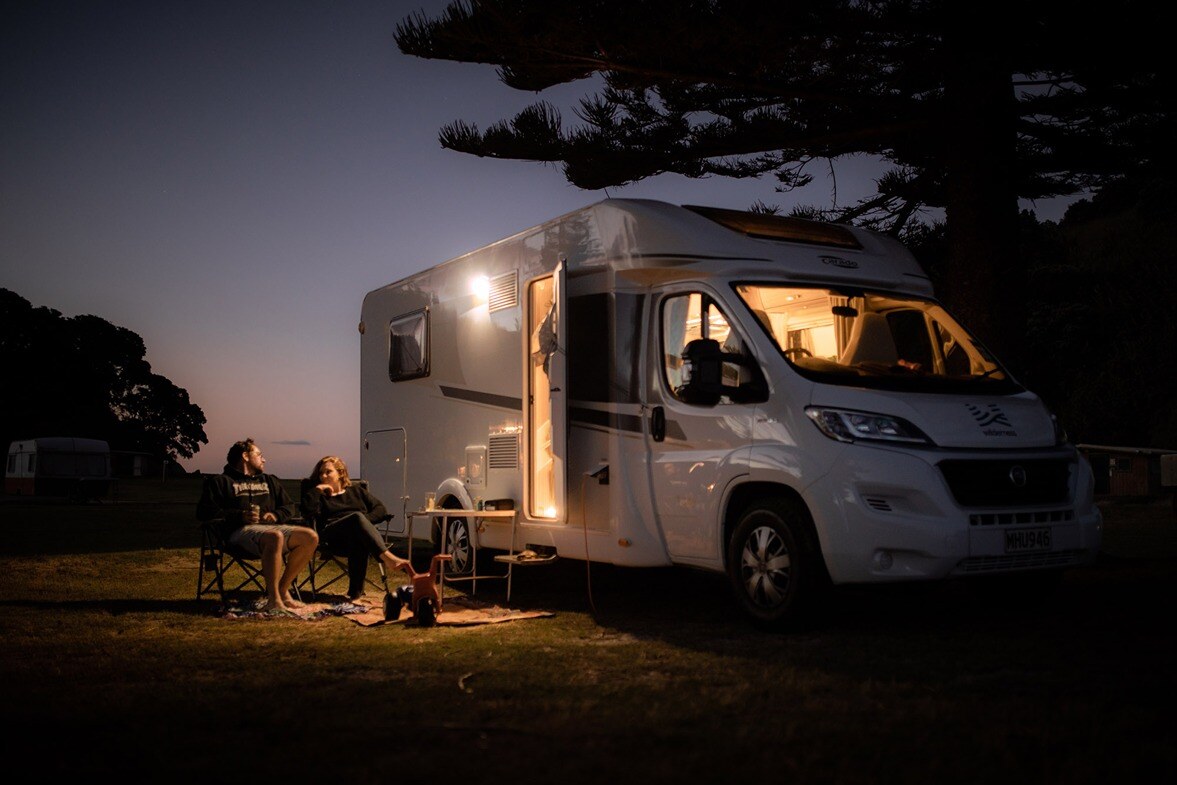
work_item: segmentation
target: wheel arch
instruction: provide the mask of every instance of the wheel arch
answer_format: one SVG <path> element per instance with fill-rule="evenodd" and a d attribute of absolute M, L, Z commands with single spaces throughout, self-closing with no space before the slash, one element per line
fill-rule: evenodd
<path fill-rule="evenodd" d="M 805 511 L 804 522 L 814 548 L 825 569 L 825 558 L 821 546 L 821 540 L 817 533 L 813 515 L 803 498 L 795 489 L 785 484 L 769 482 L 745 482 L 735 487 L 729 496 L 725 506 L 720 547 L 721 563 L 727 564 L 727 551 L 734 531 L 744 513 L 756 502 L 772 498 L 783 499 L 795 504 L 801 509 Z"/>

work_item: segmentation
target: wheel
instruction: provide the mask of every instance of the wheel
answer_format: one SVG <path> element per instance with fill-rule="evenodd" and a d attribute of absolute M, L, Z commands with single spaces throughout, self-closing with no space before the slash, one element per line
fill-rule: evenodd
<path fill-rule="evenodd" d="M 396 621 L 399 617 L 403 605 L 402 601 L 398 595 L 389 592 L 385 594 L 383 606 L 384 617 L 385 621 Z"/>
<path fill-rule="evenodd" d="M 430 627 L 434 625 L 436 620 L 436 609 L 432 598 L 422 598 L 418 604 L 416 610 L 416 616 L 419 627 Z"/>
<path fill-rule="evenodd" d="M 469 523 L 466 518 L 455 518 L 450 520 L 447 538 L 448 553 L 452 556 L 452 560 L 447 566 L 447 572 L 456 575 L 465 575 L 474 571 L 475 550 L 473 545 Z"/>
<path fill-rule="evenodd" d="M 727 569 L 732 588 L 740 607 L 759 625 L 772 627 L 784 627 L 807 621 L 815 608 L 825 573 L 819 552 L 810 530 L 808 511 L 799 503 L 783 499 L 770 499 L 754 503 L 743 513 L 731 536 L 727 553 Z"/>

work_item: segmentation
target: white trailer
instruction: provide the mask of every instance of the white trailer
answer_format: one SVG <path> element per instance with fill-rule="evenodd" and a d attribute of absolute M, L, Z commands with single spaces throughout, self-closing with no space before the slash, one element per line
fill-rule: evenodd
<path fill-rule="evenodd" d="M 638 567 L 678 564 L 727 573 L 743 610 L 762 623 L 787 622 L 805 613 L 822 586 L 1008 573 L 1049 572 L 1093 562 L 1102 536 L 1091 471 L 1037 396 L 1027 391 L 937 301 L 924 271 L 900 243 L 859 228 L 654 201 L 607 199 L 366 294 L 360 319 L 362 474 L 378 497 L 417 510 L 430 492 L 441 507 L 472 509 L 476 498 L 510 500 L 519 515 L 516 527 L 487 519 L 475 532 L 464 518 L 450 521 L 456 568 L 465 570 L 475 549 L 514 550 Z M 403 535 L 437 540 L 436 533 L 420 527 Z"/>
<path fill-rule="evenodd" d="M 5 494 L 13 495 L 59 496 L 82 500 L 101 497 L 107 493 L 112 479 L 110 450 L 107 441 L 86 438 L 66 437 L 43 437 L 10 442 L 5 475 Z"/>

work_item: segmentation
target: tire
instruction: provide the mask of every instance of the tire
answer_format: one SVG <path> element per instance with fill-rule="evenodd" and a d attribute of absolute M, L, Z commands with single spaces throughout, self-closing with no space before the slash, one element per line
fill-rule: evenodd
<path fill-rule="evenodd" d="M 825 579 L 825 568 L 811 531 L 808 511 L 799 503 L 784 499 L 767 499 L 750 505 L 742 514 L 730 538 L 727 554 L 727 572 L 737 602 L 743 611 L 759 626 L 776 629 L 799 626 L 813 619 Z"/>
<path fill-rule="evenodd" d="M 447 536 L 447 545 L 449 554 L 454 558 L 447 566 L 446 571 L 454 575 L 465 575 L 473 573 L 476 555 L 469 523 L 466 518 L 454 518 L 449 521 L 449 528 Z"/>
<path fill-rule="evenodd" d="M 399 618 L 403 603 L 399 596 L 390 592 L 385 594 L 383 607 L 384 617 L 384 621 L 395 621 Z"/>
<path fill-rule="evenodd" d="M 422 627 L 432 627 L 436 621 L 436 610 L 432 598 L 423 598 L 418 604 L 416 610 L 416 616 L 418 625 Z"/>

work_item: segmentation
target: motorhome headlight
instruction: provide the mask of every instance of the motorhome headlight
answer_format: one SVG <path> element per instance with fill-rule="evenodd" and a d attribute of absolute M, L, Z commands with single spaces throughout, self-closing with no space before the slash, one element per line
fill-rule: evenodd
<path fill-rule="evenodd" d="M 845 442 L 853 442 L 862 440 L 896 442 L 914 444 L 932 444 L 932 440 L 913 424 L 899 417 L 875 413 L 823 407 L 806 407 L 806 413 L 823 433 L 833 439 Z"/>

